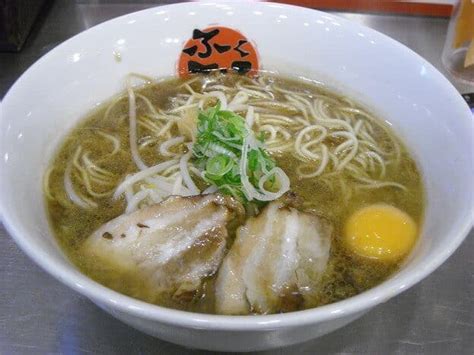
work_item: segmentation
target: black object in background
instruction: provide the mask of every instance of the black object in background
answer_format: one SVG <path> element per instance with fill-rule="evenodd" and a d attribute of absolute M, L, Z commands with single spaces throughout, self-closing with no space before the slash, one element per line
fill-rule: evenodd
<path fill-rule="evenodd" d="M 474 93 L 470 93 L 468 94 L 464 94 L 462 95 L 465 100 L 471 109 L 474 109 Z"/>
<path fill-rule="evenodd" d="M 45 0 L 0 0 L 0 51 L 19 51 L 22 47 L 24 43 Z"/>

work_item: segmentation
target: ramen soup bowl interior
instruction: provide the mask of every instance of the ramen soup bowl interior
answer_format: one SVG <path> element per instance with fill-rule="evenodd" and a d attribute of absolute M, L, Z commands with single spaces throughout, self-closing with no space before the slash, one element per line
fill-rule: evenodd
<path fill-rule="evenodd" d="M 375 31 L 332 15 L 303 8 L 267 3 L 230 3 L 191 3 L 153 8 L 114 19 L 90 29 L 72 38 L 45 55 L 20 77 L 3 99 L 1 117 L 0 206 L 3 223 L 16 243 L 40 266 L 57 279 L 85 296 L 116 318 L 148 334 L 189 347 L 215 350 L 246 351 L 284 346 L 315 338 L 345 325 L 420 281 L 445 261 L 461 243 L 471 228 L 473 217 L 473 120 L 468 108 L 451 84 L 428 62 L 401 44 Z M 426 191 L 426 211 L 418 244 L 399 271 L 378 286 L 349 299 L 317 308 L 283 314 L 251 316 L 206 315 L 163 308 L 122 295 L 95 282 L 84 275 L 67 259 L 55 240 L 48 225 L 41 185 L 44 172 L 61 138 L 92 108 L 124 89 L 124 77 L 132 71 L 155 77 L 168 77 L 176 74 L 177 60 L 187 39 L 191 37 L 194 29 L 201 29 L 216 24 L 240 30 L 257 48 L 261 69 L 320 82 L 363 103 L 388 122 L 409 148 L 420 168 Z"/>

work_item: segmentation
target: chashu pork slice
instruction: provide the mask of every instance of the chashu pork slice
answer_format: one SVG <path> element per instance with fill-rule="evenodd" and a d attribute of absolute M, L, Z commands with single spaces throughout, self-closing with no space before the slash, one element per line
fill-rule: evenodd
<path fill-rule="evenodd" d="M 217 276 L 216 287 L 216 312 L 222 314 L 243 314 L 256 313 L 263 314 L 279 312 L 299 307 L 295 303 L 301 303 L 317 291 L 320 278 L 326 267 L 330 250 L 332 227 L 329 223 L 312 214 L 300 212 L 293 208 L 284 206 L 281 202 L 271 202 L 258 217 L 251 218 L 237 230 L 237 237 L 231 249 L 224 259 Z"/>
<path fill-rule="evenodd" d="M 88 254 L 120 270 L 136 272 L 156 290 L 169 293 L 176 297 L 197 290 L 203 278 L 213 275 L 217 270 L 224 256 L 228 239 L 227 224 L 237 217 L 242 217 L 244 213 L 243 207 L 232 198 L 216 194 L 188 197 L 173 196 L 158 204 L 144 208 L 130 214 L 124 214 L 106 223 L 92 234 L 86 241 L 83 247 Z"/>

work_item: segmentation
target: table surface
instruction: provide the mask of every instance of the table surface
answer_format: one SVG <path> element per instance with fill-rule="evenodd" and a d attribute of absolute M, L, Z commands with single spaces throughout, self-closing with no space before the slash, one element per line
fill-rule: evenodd
<path fill-rule="evenodd" d="M 40 269 L 21 252 L 0 224 L 0 354 L 35 354 L 54 353 L 77 354 L 87 353 L 102 354 L 119 354 L 152 353 L 169 354 L 206 353 L 180 347 L 148 336 L 119 322 L 102 311 L 85 298 L 59 283 Z M 293 354 L 304 353 L 341 354 L 355 353 L 374 354 L 390 353 L 471 354 L 474 350 L 474 229 L 453 256 L 433 274 L 406 292 L 376 308 L 360 319 L 337 331 L 313 341 L 267 353 Z M 68 38 L 99 23 L 123 14 L 174 1 L 130 1 L 70 0 L 49 2 L 21 53 L 0 53 L 0 98 L 4 96 L 11 85 L 34 61 Z M 388 35 L 403 43 L 424 57 L 445 74 L 440 59 L 448 24 L 448 19 L 436 18 L 347 13 L 337 13 L 343 17 L 364 24 Z M 474 87 L 452 82 L 460 92 L 474 92 Z"/>

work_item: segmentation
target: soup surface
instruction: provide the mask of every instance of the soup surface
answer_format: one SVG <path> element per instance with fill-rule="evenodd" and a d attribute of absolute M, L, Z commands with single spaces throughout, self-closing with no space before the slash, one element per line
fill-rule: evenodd
<path fill-rule="evenodd" d="M 66 254 L 81 271 L 96 281 L 124 294 L 158 305 L 195 312 L 241 314 L 282 312 L 315 307 L 351 297 L 380 283 L 396 271 L 413 246 L 422 222 L 424 207 L 424 196 L 421 176 L 409 152 L 384 121 L 348 97 L 336 94 L 315 83 L 266 74 L 254 78 L 215 74 L 181 79 L 169 79 L 156 82 L 142 76 L 130 75 L 128 90 L 92 112 L 70 132 L 60 146 L 45 175 L 44 190 L 52 230 Z M 198 284 L 179 292 L 183 283 L 168 290 L 156 288 L 161 263 L 151 273 L 145 272 L 138 261 L 132 268 L 89 251 L 99 246 L 83 247 L 89 237 L 105 223 L 124 214 L 131 215 L 165 200 L 168 195 L 192 195 L 212 193 L 217 190 L 243 205 L 246 217 L 229 217 L 225 246 L 215 268 L 201 275 Z M 248 311 L 220 311 L 216 304 L 222 296 L 216 289 L 219 277 L 226 279 L 225 273 L 219 269 L 223 257 L 229 254 L 236 239 L 236 229 L 268 210 L 271 195 L 295 215 L 315 218 L 331 227 L 328 257 L 319 273 L 303 288 L 287 282 L 277 292 L 273 283 L 266 292 L 275 292 L 280 301 L 265 308 L 252 303 L 247 290 Z M 205 131 L 213 109 L 234 113 L 220 116 L 240 119 L 252 133 L 264 153 L 256 159 L 263 172 L 256 179 L 269 172 L 260 186 L 254 182 L 255 197 L 241 186 L 242 161 L 233 165 L 234 176 L 225 181 L 225 171 L 240 148 L 224 150 L 224 145 L 212 144 L 206 146 L 216 150 L 213 155 L 199 154 L 196 147 L 204 141 Z M 198 251 L 190 250 L 176 265 L 177 273 Z M 236 145 L 237 139 L 215 135 L 214 139 Z M 260 272 L 258 263 L 242 273 Z M 105 242 L 113 238 L 109 232 L 101 232 Z M 150 172 L 143 180 L 135 174 L 140 171 Z M 170 163 L 162 169 L 149 170 L 164 162 Z M 274 167 L 280 168 L 284 174 L 279 176 Z M 248 158 L 250 170 L 252 158 L 249 152 Z M 284 189 L 287 177 L 290 185 Z M 132 86 L 133 81 L 143 84 Z"/>

